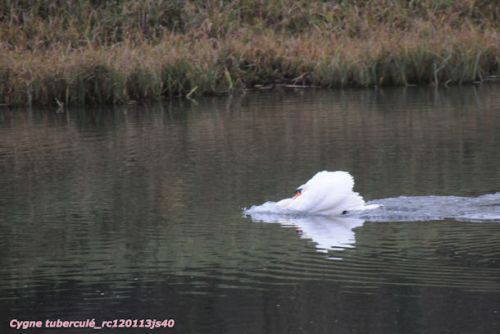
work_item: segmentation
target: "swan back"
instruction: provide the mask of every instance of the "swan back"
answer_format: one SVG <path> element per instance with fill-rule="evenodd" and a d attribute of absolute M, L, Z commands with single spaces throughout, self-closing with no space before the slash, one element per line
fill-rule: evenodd
<path fill-rule="evenodd" d="M 341 171 L 329 172 L 331 171 L 321 171 L 316 174 L 307 182 L 298 188 L 300 195 L 294 198 L 282 200 L 276 204 L 291 210 L 324 215 L 340 215 L 347 211 L 361 209 L 365 204 L 363 199 L 358 193 L 353 192 L 354 180 L 352 176 L 347 172 Z"/>

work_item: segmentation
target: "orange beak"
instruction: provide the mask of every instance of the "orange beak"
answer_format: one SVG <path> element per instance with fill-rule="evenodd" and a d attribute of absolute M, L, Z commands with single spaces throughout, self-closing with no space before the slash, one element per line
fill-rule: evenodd
<path fill-rule="evenodd" d="M 292 199 L 295 199 L 301 195 L 301 193 L 302 192 L 299 191 L 295 192 L 295 194 Z"/>

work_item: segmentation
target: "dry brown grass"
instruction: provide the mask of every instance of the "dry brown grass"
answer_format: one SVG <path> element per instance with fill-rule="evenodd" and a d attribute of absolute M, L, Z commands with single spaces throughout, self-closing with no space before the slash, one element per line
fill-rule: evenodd
<path fill-rule="evenodd" d="M 498 10 L 492 1 L 382 1 L 360 1 L 356 4 L 350 3 L 238 0 L 220 7 L 220 2 L 118 1 L 111 5 L 94 5 L 88 1 L 55 1 L 37 2 L 0 0 L 0 53 L 0 104 L 56 104 L 122 103 L 131 100 L 157 100 L 167 97 L 205 93 L 223 93 L 264 84 L 295 84 L 328 87 L 424 84 L 458 84 L 483 80 L 490 74 L 498 72 L 499 57 Z"/>

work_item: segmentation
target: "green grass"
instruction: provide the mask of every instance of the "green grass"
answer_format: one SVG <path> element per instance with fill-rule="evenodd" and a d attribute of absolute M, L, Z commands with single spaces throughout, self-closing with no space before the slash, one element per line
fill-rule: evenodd
<path fill-rule="evenodd" d="M 338 1 L 247 0 L 227 1 L 143 1 L 119 0 L 102 2 L 77 0 L 20 1 L 0 0 L 0 104 L 14 105 L 63 103 L 67 105 L 122 103 L 132 100 L 157 100 L 187 95 L 225 93 L 258 85 L 281 84 L 308 85 L 328 87 L 404 85 L 417 84 L 450 85 L 480 81 L 499 72 L 499 10 L 495 1 L 432 1 L 428 0 Z"/>

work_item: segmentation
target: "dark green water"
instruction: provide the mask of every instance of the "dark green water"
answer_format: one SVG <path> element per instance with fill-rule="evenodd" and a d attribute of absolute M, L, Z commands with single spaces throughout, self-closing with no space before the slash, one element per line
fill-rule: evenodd
<path fill-rule="evenodd" d="M 242 216 L 242 207 L 287 197 L 318 170 L 347 170 L 356 177 L 356 188 L 367 200 L 404 195 L 446 195 L 473 196 L 500 191 L 500 85 L 433 90 L 420 88 L 340 91 L 271 92 L 231 98 L 210 98 L 150 107 L 132 105 L 113 109 L 71 110 L 61 114 L 51 110 L 0 110 L 0 333 L 450 333 L 500 333 L 500 222 L 476 223 L 449 221 L 360 223 L 353 230 L 350 245 L 319 253 L 315 243 L 293 228 L 275 224 L 258 223 Z M 37 320 L 62 319 L 176 319 L 174 329 L 58 330 L 35 329 L 20 331 L 9 328 L 10 319 Z"/>

